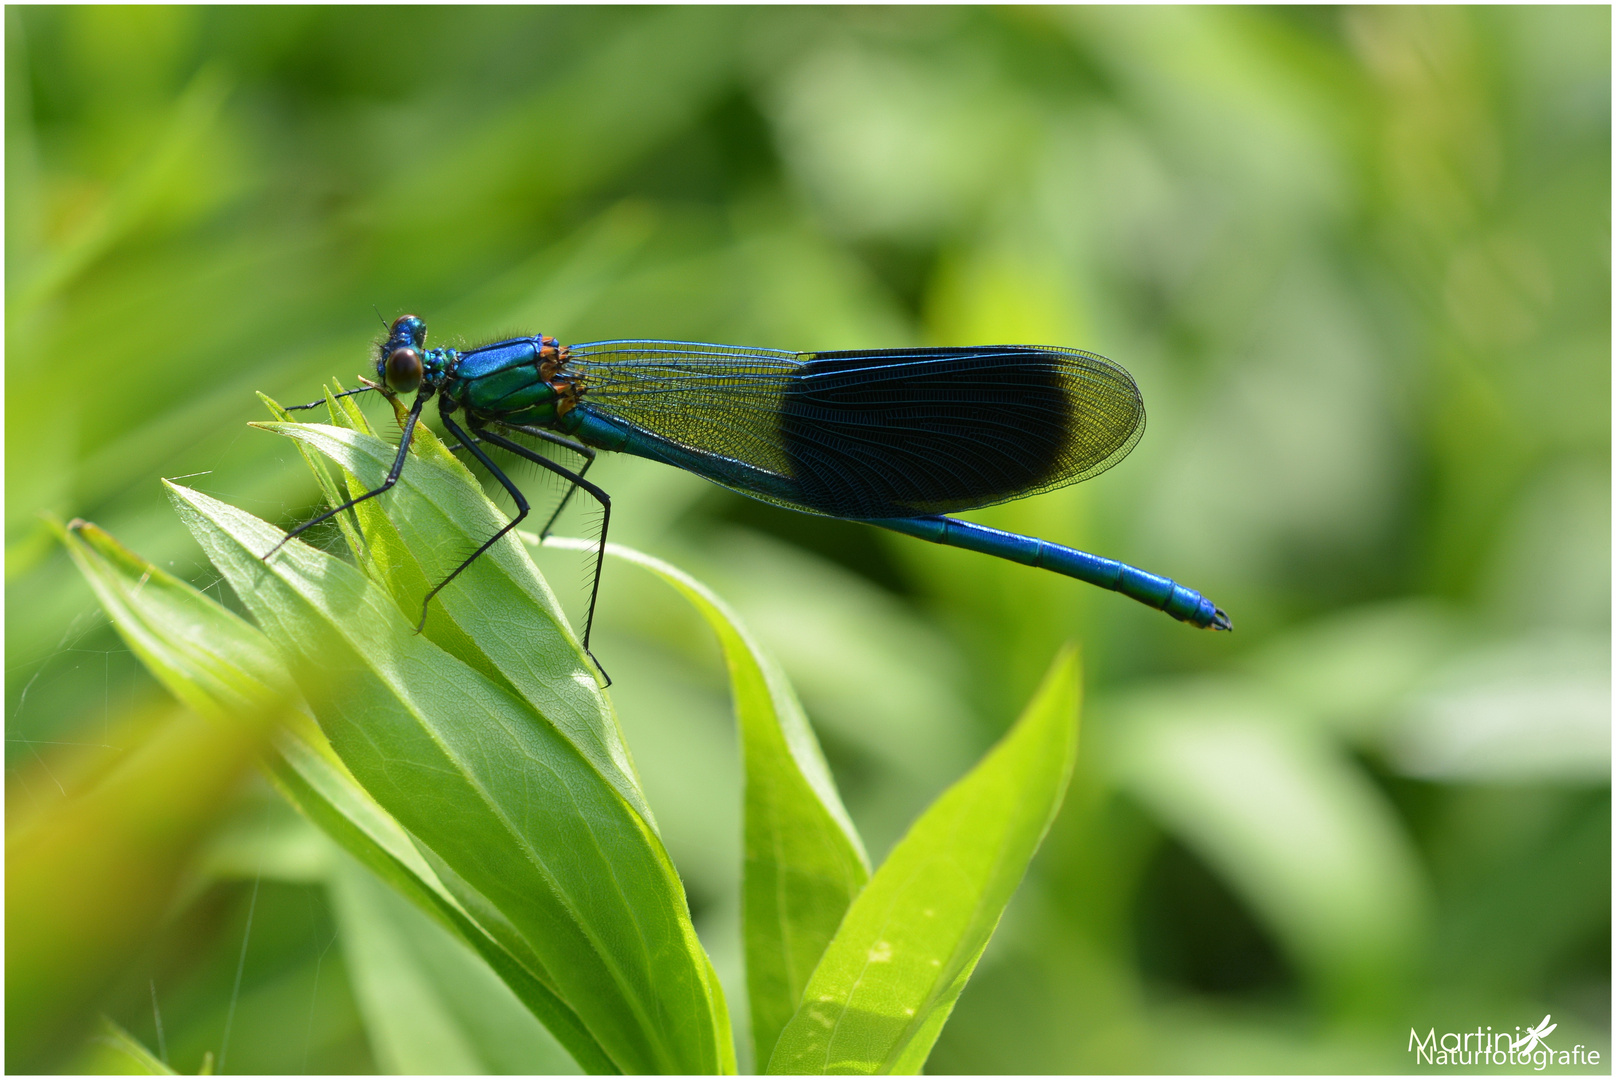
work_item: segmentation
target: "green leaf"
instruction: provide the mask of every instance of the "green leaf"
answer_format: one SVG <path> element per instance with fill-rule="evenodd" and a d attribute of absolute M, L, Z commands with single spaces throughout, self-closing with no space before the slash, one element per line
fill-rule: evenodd
<path fill-rule="evenodd" d="M 177 507 L 214 563 L 288 657 L 296 679 L 339 757 L 377 802 L 503 914 L 537 954 L 555 988 L 624 1072 L 711 1072 L 734 1066 L 723 998 L 691 925 L 681 884 L 654 830 L 589 755 L 506 685 L 463 663 L 414 631 L 389 594 L 352 567 L 300 543 L 288 544 L 268 563 L 259 558 L 285 534 L 243 512 L 189 489 L 170 484 Z M 400 499 L 394 505 L 401 517 L 441 511 L 416 505 L 430 500 Z M 447 475 L 430 462 L 405 474 Z M 506 618 L 523 614 L 507 604 Z M 580 666 L 575 684 L 589 677 Z"/>
<path fill-rule="evenodd" d="M 655 822 L 644 798 L 614 711 L 596 684 L 581 649 L 554 596 L 517 540 L 509 535 L 480 556 L 432 599 L 424 635 L 481 673 L 502 682 L 566 735 L 643 818 Z M 413 625 L 428 586 L 442 581 L 506 522 L 466 468 L 423 426 L 418 426 L 414 450 L 394 489 L 357 507 L 380 577 L 375 580 L 390 593 Z M 396 455 L 396 448 L 371 434 L 327 425 L 269 423 L 261 425 L 326 454 L 350 474 L 354 495 L 380 486 Z"/>
<path fill-rule="evenodd" d="M 226 720 L 267 708 L 277 696 L 293 695 L 295 688 L 269 643 L 256 628 L 195 589 L 135 555 L 105 531 L 89 522 L 75 521 L 59 532 L 65 547 L 132 651 L 174 696 L 201 715 Z"/>
<path fill-rule="evenodd" d="M 783 1031 L 769 1063 L 769 1073 L 918 1073 L 1062 801 L 1076 753 L 1076 651 L 1063 651 L 1014 727 L 968 775 L 944 792 L 913 825 L 850 908 L 808 984 L 802 1005 Z"/>
<path fill-rule="evenodd" d="M 810 975 L 849 906 L 869 877 L 868 859 L 837 792 L 820 749 L 795 694 L 773 658 L 762 649 L 731 608 L 701 583 L 669 564 L 629 548 L 608 543 L 607 553 L 652 571 L 684 595 L 717 633 L 729 671 L 745 769 L 743 895 L 743 930 L 751 1024 L 757 1061 L 766 1061 L 782 1028 L 796 1011 Z M 554 539 L 543 541 L 553 546 L 594 550 L 593 542 Z M 539 543 L 537 536 L 523 534 L 528 543 Z"/>
<path fill-rule="evenodd" d="M 465 945 L 352 860 L 337 859 L 330 878 L 334 914 L 369 1042 L 383 1070 L 394 1073 L 503 1073 L 536 1074 L 576 1073 L 578 1068 L 496 975 Z"/>
<path fill-rule="evenodd" d="M 278 759 L 271 762 L 272 778 L 285 796 L 362 864 L 475 950 L 579 1063 L 592 1073 L 617 1072 L 616 1066 L 577 1016 L 537 974 L 545 969 L 516 932 L 501 933 L 509 924 L 491 925 L 492 905 L 472 891 L 448 888 L 399 824 L 375 804 L 330 751 L 317 730 L 308 738 L 284 731 L 277 741 Z"/>
<path fill-rule="evenodd" d="M 19 1072 L 61 1069 L 61 1057 L 77 1049 L 97 1010 L 160 927 L 222 805 L 238 787 L 282 710 L 263 670 L 246 671 L 207 653 L 186 598 L 169 592 L 162 575 L 123 575 L 144 565 L 100 530 L 78 523 L 71 530 L 56 526 L 73 560 L 84 571 L 132 647 L 172 686 L 177 666 L 195 661 L 198 684 L 182 697 L 194 708 L 157 709 L 136 743 L 107 758 L 85 758 L 78 779 L 52 785 L 61 796 L 37 804 L 32 813 L 13 816 L 6 840 L 6 903 L 9 926 L 27 928 L 8 937 L 6 956 L 7 1064 Z M 227 654 L 242 644 L 226 631 L 215 644 Z M 179 627 L 172 637 L 160 633 L 165 620 Z M 130 602 L 144 596 L 157 615 Z M 229 701 L 231 707 L 217 706 L 204 690 Z"/>
<path fill-rule="evenodd" d="M 321 458 L 307 447 L 300 444 L 298 450 L 313 474 L 329 506 L 335 507 L 346 501 Z M 356 559 L 363 563 L 367 557 L 367 550 L 362 533 L 353 514 L 338 514 L 335 520 Z M 296 422 L 292 414 L 267 395 L 260 392 L 256 394 L 279 422 Z M 327 396 L 328 408 L 335 414 L 339 406 L 329 390 Z"/>
<path fill-rule="evenodd" d="M 73 1064 L 72 1071 L 92 1075 L 176 1075 L 175 1071 L 163 1062 L 120 1025 L 102 1015 L 98 1022 L 96 1033 L 89 1039 L 89 1044 Z"/>
<path fill-rule="evenodd" d="M 290 692 L 293 684 L 278 653 L 262 632 L 205 595 L 140 558 L 91 523 L 75 522 L 61 538 L 127 641 L 157 677 L 197 713 L 226 720 L 270 710 L 276 694 Z M 574 1013 L 535 975 L 544 968 L 529 951 L 519 961 L 508 948 L 521 942 L 484 929 L 461 907 L 492 911 L 487 902 L 468 893 L 457 896 L 446 890 L 403 828 L 367 794 L 337 758 L 318 729 L 299 712 L 274 736 L 268 768 L 282 793 L 353 856 L 474 948 L 582 1065 L 592 1072 L 615 1072 L 616 1066 Z"/>

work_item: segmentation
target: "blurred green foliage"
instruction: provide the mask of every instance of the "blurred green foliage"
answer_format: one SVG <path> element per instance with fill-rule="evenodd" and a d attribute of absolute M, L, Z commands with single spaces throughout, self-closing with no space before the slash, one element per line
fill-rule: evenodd
<path fill-rule="evenodd" d="M 1007 725 L 1063 639 L 1083 641 L 1090 716 L 1068 804 L 929 1062 L 934 1071 L 1407 1070 L 1406 1032 L 1559 1022 L 1554 1041 L 1610 1050 L 1610 9 L 8 8 L 6 12 L 7 822 L 38 820 L 81 778 L 178 730 L 159 690 L 117 640 L 38 514 L 92 518 L 145 556 L 205 585 L 215 580 L 160 493 L 166 475 L 285 523 L 310 510 L 317 494 L 287 441 L 244 426 L 262 415 L 252 390 L 297 402 L 365 368 L 381 315 L 423 314 L 439 343 L 543 331 L 571 341 L 644 335 L 799 348 L 1032 341 L 1095 349 L 1135 373 L 1152 419 L 1128 461 L 1088 485 L 976 514 L 980 520 L 1123 558 L 1203 590 L 1234 616 L 1235 636 L 1202 635 L 1122 599 L 1037 571 L 752 503 L 651 463 L 611 460 L 597 469 L 616 506 L 613 537 L 682 564 L 738 607 L 797 685 L 874 857 Z M 417 1057 L 377 1018 L 378 946 L 340 932 L 369 885 L 324 871 L 318 836 L 258 785 L 214 810 L 211 839 L 104 1008 L 141 1042 L 194 1072 L 210 1050 L 226 1071 L 361 1071 L 466 1059 Z M 661 585 L 608 565 L 596 640 L 648 793 L 722 978 L 739 977 L 737 755 L 716 647 Z M 544 568 L 580 610 L 583 567 L 558 551 Z"/>

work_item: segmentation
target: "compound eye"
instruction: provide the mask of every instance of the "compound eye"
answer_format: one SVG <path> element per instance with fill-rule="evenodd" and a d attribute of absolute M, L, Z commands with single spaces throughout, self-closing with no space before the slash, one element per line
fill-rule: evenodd
<path fill-rule="evenodd" d="M 399 393 L 409 393 L 415 391 L 421 383 L 423 374 L 423 362 L 419 351 L 409 347 L 400 347 L 393 350 L 387 357 L 385 363 L 385 377 L 388 387 Z"/>
<path fill-rule="evenodd" d="M 418 347 L 424 342 L 426 327 L 424 321 L 418 316 L 411 314 L 406 314 L 396 319 L 391 325 L 389 332 L 389 341 L 402 341 Z"/>

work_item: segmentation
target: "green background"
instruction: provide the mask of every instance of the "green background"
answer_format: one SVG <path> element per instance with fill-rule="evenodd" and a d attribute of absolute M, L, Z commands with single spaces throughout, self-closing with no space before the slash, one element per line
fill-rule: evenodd
<path fill-rule="evenodd" d="M 1082 643 L 1087 685 L 1083 749 L 1067 804 L 929 1062 L 934 1072 L 1409 1071 L 1408 1030 L 1512 1030 L 1555 1016 L 1553 1044 L 1610 1050 L 1610 9 L 855 9 L 9 8 L 6 14 L 6 799 L 12 821 L 47 812 L 88 760 L 127 753 L 171 706 L 118 640 L 37 515 L 92 518 L 145 556 L 207 585 L 215 579 L 160 492 L 167 475 L 285 525 L 312 511 L 317 495 L 288 441 L 244 426 L 265 416 L 254 389 L 291 404 L 367 369 L 382 318 L 421 313 L 437 345 L 543 331 L 569 341 L 645 336 L 807 349 L 1033 341 L 1095 350 L 1135 374 L 1151 420 L 1129 459 L 1092 483 L 970 516 L 1135 563 L 1203 591 L 1233 616 L 1235 635 L 1202 634 L 1116 596 L 1022 567 L 753 503 L 665 467 L 609 459 L 592 474 L 614 497 L 613 537 L 681 564 L 735 605 L 799 688 L 856 821 L 879 859 L 914 815 L 1007 727 L 1063 640 Z M 193 1072 L 230 1030 L 226 1071 L 525 1068 L 520 1031 L 479 1015 L 438 1041 L 388 1021 L 386 944 L 339 932 L 346 910 L 413 917 L 351 871 L 320 870 L 329 854 L 260 782 L 247 780 L 106 1009 L 155 1049 L 154 993 L 171 1063 Z M 737 758 L 719 654 L 695 615 L 648 575 L 608 564 L 595 636 L 646 788 L 733 1006 L 739 994 Z M 562 551 L 542 563 L 577 619 L 586 565 Z M 518 477 L 538 500 L 560 492 L 531 470 Z M 580 510 L 560 530 L 586 534 L 595 520 Z"/>

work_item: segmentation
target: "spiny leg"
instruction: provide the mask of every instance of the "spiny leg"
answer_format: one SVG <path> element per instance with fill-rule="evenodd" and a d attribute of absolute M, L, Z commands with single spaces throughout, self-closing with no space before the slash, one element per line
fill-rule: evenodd
<path fill-rule="evenodd" d="M 580 479 L 584 477 L 596 460 L 597 454 L 595 449 L 580 442 L 543 429 L 524 425 L 502 424 L 506 428 L 562 446 L 585 458 L 585 464 L 576 472 Z M 578 487 L 576 483 L 571 485 L 540 532 L 541 539 L 548 537 L 560 515 Z"/>
<path fill-rule="evenodd" d="M 429 603 L 434 596 L 502 537 L 517 526 L 529 513 L 530 507 L 519 489 L 480 448 L 478 441 L 470 438 L 449 415 L 443 414 L 440 418 L 449 432 L 460 441 L 461 446 L 469 450 L 506 490 L 514 500 L 518 511 L 514 518 L 483 543 L 445 578 L 429 591 L 423 599 L 421 619 L 416 628 L 417 633 L 424 629 Z"/>
<path fill-rule="evenodd" d="M 286 407 L 286 411 L 294 411 L 314 408 L 327 403 L 327 399 L 323 398 L 317 401 L 306 404 Z M 374 386 L 365 386 L 352 390 L 344 391 L 335 395 L 336 398 L 347 397 L 379 388 Z"/>
<path fill-rule="evenodd" d="M 548 441 L 577 453 L 586 460 L 577 473 L 580 478 L 584 476 L 597 458 L 597 450 L 582 443 L 540 428 L 495 421 L 507 429 Z M 547 538 L 568 502 L 578 488 L 578 484 L 570 483 L 567 491 L 539 533 L 541 539 Z M 481 441 L 473 438 L 468 443 L 463 441 L 447 448 L 453 453 Z"/>
<path fill-rule="evenodd" d="M 524 434 L 540 438 L 578 453 L 592 461 L 595 455 L 594 449 L 570 438 L 539 428 L 522 425 L 511 424 L 496 420 L 502 427 Z M 454 452 L 466 448 L 466 443 L 458 443 L 447 448 Z M 479 439 L 473 438 L 468 441 L 472 444 L 482 442 Z M 473 430 L 482 430 L 480 427 Z"/>
<path fill-rule="evenodd" d="M 293 529 L 263 556 L 262 560 L 267 560 L 287 542 L 312 527 L 366 500 L 382 494 L 394 486 L 401 474 L 413 437 L 413 433 L 423 407 L 430 394 L 419 394 L 411 407 L 407 416 L 395 460 L 383 484 L 317 516 Z"/>
<path fill-rule="evenodd" d="M 503 437 L 479 425 L 474 425 L 473 429 L 482 439 L 543 467 L 571 481 L 576 488 L 581 488 L 597 500 L 603 511 L 596 565 L 592 585 L 583 640 L 584 650 L 606 678 L 608 687 L 612 681 L 590 649 L 589 645 L 604 560 L 611 508 L 610 496 L 596 485 L 574 472 L 546 458 L 530 449 Z M 509 481 L 500 476 L 509 489 Z"/>

